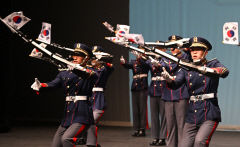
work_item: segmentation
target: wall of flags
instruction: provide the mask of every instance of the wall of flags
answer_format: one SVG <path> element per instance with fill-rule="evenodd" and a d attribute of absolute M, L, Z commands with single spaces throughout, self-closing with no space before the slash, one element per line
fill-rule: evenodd
<path fill-rule="evenodd" d="M 219 60 L 229 69 L 230 73 L 226 79 L 220 79 L 218 95 L 220 106 L 222 113 L 222 122 L 219 126 L 226 127 L 240 127 L 240 119 L 239 115 L 240 107 L 240 80 L 239 76 L 240 70 L 239 66 L 240 60 L 239 56 L 240 54 L 240 46 L 223 44 L 223 26 L 225 22 L 238 22 L 240 17 L 240 1 L 232 0 L 204 0 L 200 1 L 196 0 L 153 0 L 149 1 L 141 0 L 130 0 L 130 33 L 144 34 L 143 35 L 145 41 L 167 40 L 167 37 L 174 34 L 186 37 L 200 36 L 209 40 L 213 46 L 213 50 L 208 55 L 208 59 L 216 58 Z M 235 36 L 239 34 L 229 31 L 225 31 L 229 37 Z"/>

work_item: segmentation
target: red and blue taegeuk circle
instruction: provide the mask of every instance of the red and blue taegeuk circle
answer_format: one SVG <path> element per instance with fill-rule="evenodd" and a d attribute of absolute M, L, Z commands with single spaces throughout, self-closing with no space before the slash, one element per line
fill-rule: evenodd
<path fill-rule="evenodd" d="M 227 33 L 228 37 L 233 37 L 234 35 L 234 31 L 232 30 L 228 30 Z"/>
<path fill-rule="evenodd" d="M 45 36 L 48 36 L 49 35 L 49 31 L 47 30 L 43 30 L 42 34 Z"/>
<path fill-rule="evenodd" d="M 120 37 L 124 37 L 123 36 L 119 34 L 125 34 L 125 31 L 120 31 L 118 32 Z"/>
<path fill-rule="evenodd" d="M 21 23 L 22 19 L 20 16 L 15 16 L 12 18 L 15 23 L 17 24 Z"/>
<path fill-rule="evenodd" d="M 119 31 L 120 34 L 125 34 L 125 32 L 123 31 Z"/>

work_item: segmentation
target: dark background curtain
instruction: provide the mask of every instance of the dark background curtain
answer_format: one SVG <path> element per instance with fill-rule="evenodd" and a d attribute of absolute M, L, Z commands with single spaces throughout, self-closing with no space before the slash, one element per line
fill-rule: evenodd
<path fill-rule="evenodd" d="M 24 1 L 10 0 L 5 2 L 4 6 L 0 10 L 0 16 L 3 18 L 13 12 L 23 11 L 24 15 L 30 18 L 30 22 L 21 28 L 21 31 L 28 35 L 31 39 L 36 39 L 40 33 L 42 22 L 47 22 L 52 24 L 52 42 L 60 44 L 67 47 L 73 48 L 73 44 L 77 42 L 83 43 L 89 46 L 98 45 L 102 46 L 106 51 L 114 55 L 114 64 L 115 70 L 108 81 L 106 93 L 107 109 L 102 119 L 106 122 L 130 123 L 129 92 L 129 72 L 121 67 L 120 68 L 119 59 L 121 55 L 128 59 L 128 54 L 127 50 L 104 39 L 107 36 L 113 36 L 101 23 L 107 21 L 115 27 L 118 24 L 129 24 L 129 0 L 122 0 L 118 2 L 110 0 L 99 1 L 95 0 L 82 1 L 76 0 L 69 1 L 61 0 Z M 54 79 L 58 72 L 55 66 L 43 61 L 28 57 L 34 47 L 26 43 L 16 35 L 11 33 L 3 23 L 0 23 L 0 39 L 1 61 L 1 84 L 3 88 L 1 88 L 0 109 L 0 117 L 3 121 L 12 124 L 18 124 L 22 122 L 27 123 L 32 123 L 57 122 L 61 119 L 64 106 L 64 98 L 62 89 L 55 89 L 43 90 L 38 96 L 30 87 L 34 80 L 34 78 L 38 78 L 42 82 L 46 82 Z"/>

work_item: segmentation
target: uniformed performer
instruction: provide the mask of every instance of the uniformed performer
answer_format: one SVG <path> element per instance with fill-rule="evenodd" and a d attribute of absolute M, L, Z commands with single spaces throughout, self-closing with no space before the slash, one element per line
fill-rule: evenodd
<path fill-rule="evenodd" d="M 168 136 L 167 137 L 167 146 L 170 147 L 179 147 L 179 144 L 182 140 L 183 129 L 185 121 L 185 116 L 188 105 L 189 96 L 186 85 L 182 84 L 178 89 L 173 90 L 171 89 L 165 84 L 164 88 L 163 86 L 163 91 L 162 98 L 165 102 L 165 112 L 167 127 Z M 180 70 L 179 65 L 174 62 L 170 62 L 172 61 L 163 58 L 162 62 L 162 66 L 173 76 Z M 186 53 L 177 48 L 171 48 L 171 54 L 180 59 L 188 59 L 190 56 Z M 182 39 L 182 37 L 174 35 L 168 37 L 169 42 L 178 40 Z"/>
<path fill-rule="evenodd" d="M 176 88 L 184 83 L 187 85 L 188 91 L 190 95 L 190 101 L 183 133 L 183 140 L 181 143 L 180 147 L 208 147 L 212 136 L 221 120 L 221 114 L 218 102 L 217 90 L 218 90 L 219 79 L 220 77 L 224 78 L 228 76 L 229 72 L 217 59 L 209 60 L 211 61 L 206 60 L 206 55 L 212 48 L 211 44 L 205 39 L 200 37 L 194 37 L 190 39 L 190 51 L 193 62 L 193 64 L 198 65 L 202 67 L 201 73 L 194 71 L 188 71 L 183 69 L 179 70 L 174 78 L 165 71 L 162 74 L 166 79 L 168 81 L 168 85 L 172 88 Z M 214 70 L 214 73 L 205 72 L 209 69 Z"/>
<path fill-rule="evenodd" d="M 145 132 L 147 121 L 147 101 L 148 93 L 147 95 L 148 83 L 148 73 L 149 69 L 147 64 L 145 63 L 145 59 L 143 59 L 141 55 L 137 55 L 135 60 L 131 60 L 128 64 L 123 57 L 120 58 L 120 62 L 122 66 L 128 69 L 131 69 L 133 73 L 133 79 L 131 88 L 132 98 L 133 118 L 133 125 L 134 133 L 131 135 L 135 137 L 145 136 Z"/>
<path fill-rule="evenodd" d="M 45 83 L 41 83 L 41 87 L 64 87 L 64 94 L 66 98 L 65 108 L 64 111 L 64 115 L 60 125 L 56 132 L 52 143 L 52 147 L 74 147 L 78 136 L 88 129 L 90 125 L 94 124 L 93 113 L 89 99 L 92 94 L 92 89 L 97 78 L 97 75 L 93 71 L 88 69 L 85 71 L 81 71 L 74 68 L 70 66 L 67 70 L 60 71 L 59 73 L 53 81 Z M 92 52 L 90 48 L 85 45 L 77 42 L 74 46 L 75 50 L 72 56 L 74 64 L 80 64 L 81 66 L 86 67 L 86 64 L 90 57 L 92 57 Z M 91 140 L 87 142 L 87 146 L 92 147 L 96 147 L 96 144 L 91 144 Z"/>
<path fill-rule="evenodd" d="M 96 125 L 97 125 L 100 119 L 104 113 L 104 111 L 106 107 L 106 103 L 104 93 L 106 87 L 107 81 L 109 77 L 112 73 L 114 69 L 113 67 L 112 61 L 112 56 L 104 56 L 106 57 L 101 56 L 101 53 L 104 53 L 104 49 L 100 46 L 94 46 L 92 49 L 93 54 L 97 54 L 94 56 L 98 57 L 91 61 L 91 62 L 93 69 L 97 74 L 98 75 L 98 79 L 96 81 L 92 90 L 93 94 L 92 93 L 91 101 L 92 105 L 93 113 L 95 124 L 90 126 L 88 133 L 94 135 L 90 137 L 89 134 L 88 136 L 92 141 L 97 143 L 97 131 L 98 129 Z"/>
<path fill-rule="evenodd" d="M 162 69 L 160 62 L 161 59 L 156 59 L 156 61 L 148 60 L 146 61 L 146 62 L 149 66 L 151 73 L 151 81 L 150 85 L 148 89 L 148 93 L 150 97 L 150 101 L 151 119 L 151 135 L 153 139 L 151 143 L 149 144 L 152 146 L 159 146 L 166 145 L 165 140 L 165 139 L 167 135 L 166 122 L 165 113 L 164 100 L 163 102 L 162 97 L 163 87 L 164 87 L 166 83 L 161 75 Z M 158 49 L 165 52 L 166 50 L 167 49 L 161 48 L 156 48 Z"/>

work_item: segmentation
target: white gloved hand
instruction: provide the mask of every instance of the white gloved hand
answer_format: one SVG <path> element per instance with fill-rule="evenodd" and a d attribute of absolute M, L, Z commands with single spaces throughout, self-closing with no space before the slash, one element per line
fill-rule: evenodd
<path fill-rule="evenodd" d="M 102 55 L 95 55 L 98 60 L 100 60 L 102 57 Z"/>
<path fill-rule="evenodd" d="M 202 74 L 211 73 L 215 73 L 214 69 L 208 68 L 210 67 L 202 66 L 200 67 L 198 67 L 198 69 Z"/>
<path fill-rule="evenodd" d="M 150 55 L 149 57 L 150 59 L 152 64 L 157 67 L 158 65 L 159 67 L 159 61 L 155 59 L 153 59 Z"/>
<path fill-rule="evenodd" d="M 35 77 L 35 81 L 31 86 L 31 87 L 33 90 L 40 91 L 38 90 L 42 87 L 40 81 L 36 78 Z"/>
<path fill-rule="evenodd" d="M 169 74 L 166 70 L 164 66 L 163 69 L 162 67 L 163 71 L 161 74 L 164 79 L 169 83 L 171 83 L 174 79 L 174 77 Z"/>
<path fill-rule="evenodd" d="M 126 62 L 123 56 L 121 56 L 120 59 L 121 64 L 125 64 Z"/>
<path fill-rule="evenodd" d="M 68 69 L 69 70 L 73 70 L 74 68 L 75 67 L 71 65 L 67 65 Z"/>

